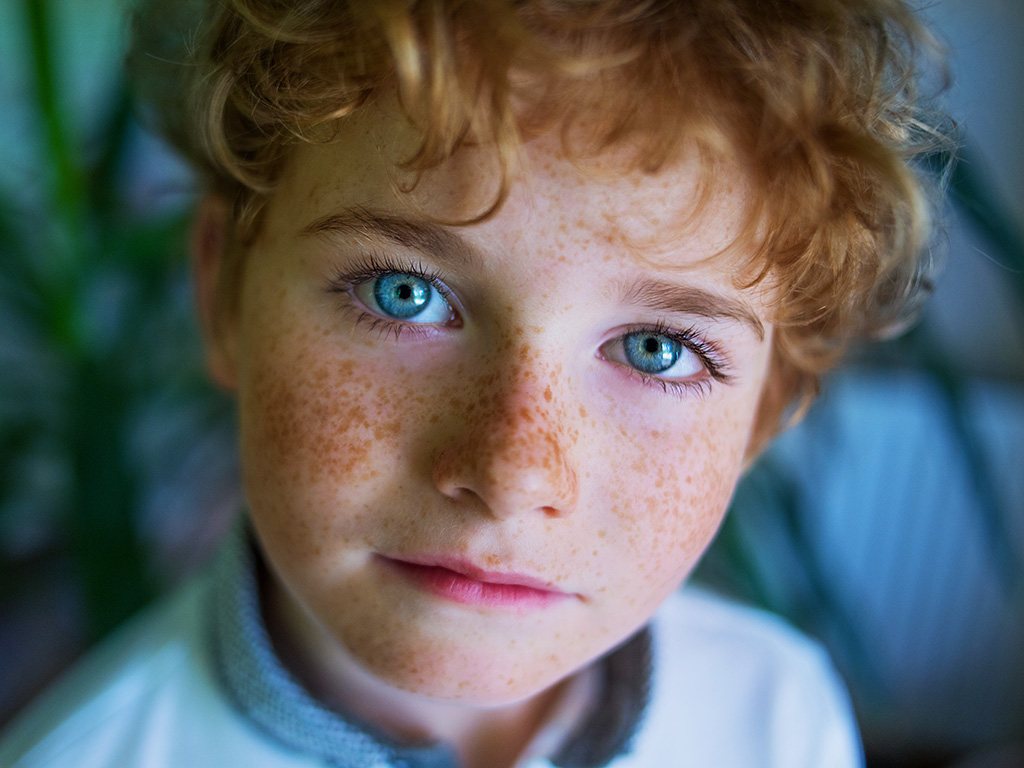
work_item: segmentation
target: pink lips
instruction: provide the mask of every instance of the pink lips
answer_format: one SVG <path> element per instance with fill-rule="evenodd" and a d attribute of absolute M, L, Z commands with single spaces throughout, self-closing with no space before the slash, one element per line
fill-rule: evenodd
<path fill-rule="evenodd" d="M 461 604 L 511 609 L 525 609 L 542 608 L 572 596 L 551 587 L 539 580 L 525 575 L 487 572 L 468 563 L 443 559 L 418 562 L 402 559 L 383 558 L 385 564 L 420 588 L 439 597 Z"/>

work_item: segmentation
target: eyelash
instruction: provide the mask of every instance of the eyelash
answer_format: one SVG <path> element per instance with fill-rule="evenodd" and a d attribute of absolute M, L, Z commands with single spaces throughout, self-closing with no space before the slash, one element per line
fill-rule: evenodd
<path fill-rule="evenodd" d="M 329 280 L 326 289 L 328 293 L 345 295 L 347 307 L 357 312 L 356 324 L 367 324 L 369 330 L 384 336 L 393 334 L 396 341 L 403 332 L 418 334 L 430 333 L 434 326 L 427 324 L 405 323 L 371 314 L 356 304 L 352 292 L 359 284 L 393 273 L 409 274 L 426 281 L 453 307 L 452 295 L 445 285 L 444 275 L 418 261 L 400 261 L 384 253 L 367 252 L 351 267 L 337 270 Z M 662 335 L 675 341 L 697 356 L 709 376 L 703 378 L 677 381 L 656 376 L 625 365 L 618 365 L 629 375 L 635 377 L 645 385 L 660 388 L 666 393 L 681 396 L 685 394 L 709 395 L 713 381 L 729 385 L 734 379 L 728 372 L 727 361 L 716 345 L 704 339 L 694 326 L 681 331 L 660 322 L 654 324 L 630 327 L 623 334 L 642 332 Z"/>
<path fill-rule="evenodd" d="M 356 312 L 356 325 L 365 325 L 369 331 L 377 333 L 382 336 L 393 335 L 396 341 L 402 333 L 430 334 L 434 326 L 426 324 L 406 323 L 372 314 L 359 306 L 353 296 L 352 291 L 362 283 L 394 273 L 409 274 L 426 281 L 453 307 L 452 295 L 445 285 L 444 275 L 418 261 L 399 261 L 386 254 L 367 252 L 350 267 L 343 270 L 339 268 L 329 280 L 327 287 L 328 293 L 345 295 L 347 308 Z"/>
<path fill-rule="evenodd" d="M 694 326 L 682 331 L 660 322 L 650 325 L 642 325 L 629 328 L 625 333 L 641 332 L 662 335 L 675 341 L 697 356 L 707 373 L 707 377 L 688 380 L 674 380 L 662 378 L 625 365 L 620 366 L 631 376 L 636 376 L 643 384 L 659 387 L 667 393 L 681 396 L 685 394 L 696 394 L 702 396 L 710 394 L 712 387 L 712 381 L 727 385 L 733 383 L 734 377 L 729 373 L 727 360 L 715 344 L 704 339 Z"/>

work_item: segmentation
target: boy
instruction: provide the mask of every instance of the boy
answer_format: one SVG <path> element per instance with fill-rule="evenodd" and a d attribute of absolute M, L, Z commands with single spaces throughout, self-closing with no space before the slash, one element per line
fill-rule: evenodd
<path fill-rule="evenodd" d="M 195 65 L 177 67 L 188 109 L 160 94 L 163 126 L 209 182 L 193 236 L 197 292 L 212 377 L 237 396 L 247 514 L 210 572 L 105 648 L 9 736 L 0 764 L 130 766 L 850 766 L 861 760 L 848 705 L 821 652 L 776 622 L 689 590 L 676 591 L 714 535 L 739 475 L 776 430 L 788 404 L 812 396 L 817 376 L 852 338 L 876 332 L 903 317 L 920 283 L 918 253 L 928 223 L 924 193 L 907 160 L 932 142 L 913 101 L 913 45 L 925 38 L 901 3 L 741 0 L 415 3 L 233 0 L 206 8 L 192 40 Z M 144 22 L 163 25 L 157 9 Z"/>

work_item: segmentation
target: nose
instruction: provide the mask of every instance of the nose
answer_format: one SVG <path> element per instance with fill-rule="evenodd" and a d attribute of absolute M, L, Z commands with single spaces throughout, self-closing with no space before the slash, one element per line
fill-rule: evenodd
<path fill-rule="evenodd" d="M 439 450 L 434 460 L 433 481 L 436 488 L 451 499 L 464 501 L 475 497 L 495 518 L 504 519 L 523 514 L 538 513 L 553 517 L 569 515 L 577 508 L 579 481 L 572 454 L 578 431 L 567 415 L 565 403 L 553 393 L 565 388 L 561 382 L 544 380 L 534 372 L 520 370 L 492 379 L 492 383 L 476 393 L 476 398 L 463 413 L 457 414 L 458 429 Z"/>

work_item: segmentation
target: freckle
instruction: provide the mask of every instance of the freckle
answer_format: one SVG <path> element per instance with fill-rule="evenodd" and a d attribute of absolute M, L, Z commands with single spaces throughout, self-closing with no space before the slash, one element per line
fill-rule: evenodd
<path fill-rule="evenodd" d="M 551 402 L 553 397 L 550 387 L 548 385 L 545 389 L 543 394 L 544 398 L 547 402 Z"/>
<path fill-rule="evenodd" d="M 587 417 L 587 413 L 586 409 L 582 406 L 580 406 L 579 409 L 579 413 L 582 419 Z"/>
<path fill-rule="evenodd" d="M 692 477 L 691 475 L 687 475 L 685 479 L 686 484 L 692 484 Z"/>
<path fill-rule="evenodd" d="M 598 537 L 602 539 L 606 537 L 607 534 L 605 530 L 603 529 L 602 529 L 598 531 Z"/>

